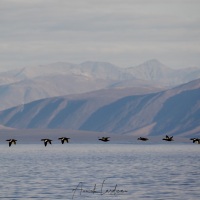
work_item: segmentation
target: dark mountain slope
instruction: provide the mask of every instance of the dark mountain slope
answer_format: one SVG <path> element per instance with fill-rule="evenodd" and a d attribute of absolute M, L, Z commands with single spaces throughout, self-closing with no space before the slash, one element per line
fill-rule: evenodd
<path fill-rule="evenodd" d="M 182 135 L 198 135 L 200 130 L 200 78 L 187 84 L 182 85 L 175 88 L 159 92 L 152 92 L 156 90 L 149 90 L 146 88 L 139 88 L 120 90 L 113 89 L 103 90 L 96 92 L 70 96 L 45 99 L 33 102 L 6 110 L 0 112 L 0 123 L 5 126 L 15 128 L 30 128 L 67 129 L 93 131 L 110 132 L 118 134 L 147 135 L 161 135 L 165 134 Z"/>
<path fill-rule="evenodd" d="M 166 100 L 162 108 L 155 117 L 154 120 L 156 122 L 156 126 L 152 129 L 151 135 L 158 135 L 161 133 L 159 132 L 165 133 L 182 134 L 180 133 L 186 132 L 200 125 L 200 88 L 196 89 L 182 92 Z"/>
<path fill-rule="evenodd" d="M 200 85 L 199 87 L 200 79 L 192 82 L 170 90 L 153 94 L 126 97 L 115 102 L 109 105 L 103 107 L 94 112 L 91 116 L 80 128 L 84 130 L 99 131 L 105 131 L 119 133 L 128 133 L 135 134 L 140 133 L 154 135 L 158 135 L 167 133 L 176 134 L 181 134 L 185 132 L 192 131 L 197 133 L 200 122 Z M 197 131 L 193 131 L 194 128 Z"/>
<path fill-rule="evenodd" d="M 138 117 L 144 108 L 144 104 L 145 105 L 152 101 L 158 94 L 147 94 L 149 95 L 133 96 L 129 96 L 103 107 L 99 109 L 91 115 L 89 119 L 79 128 L 82 130 L 93 130 L 113 132 L 126 132 L 128 127 L 133 127 L 137 126 L 139 118 Z M 146 123 L 144 120 L 144 124 L 141 120 L 140 124 L 141 128 Z"/>

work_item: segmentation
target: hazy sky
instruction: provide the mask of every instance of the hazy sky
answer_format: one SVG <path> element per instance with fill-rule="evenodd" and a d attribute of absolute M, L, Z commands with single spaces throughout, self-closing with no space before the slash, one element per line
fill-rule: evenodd
<path fill-rule="evenodd" d="M 31 66 L 50 63 L 60 61 L 76 63 L 80 63 L 88 60 L 95 61 L 103 61 L 110 62 L 119 66 L 126 67 L 134 66 L 152 58 L 156 58 L 168 66 L 174 68 L 200 66 L 200 0 L 72 0 L 0 0 L 0 68 L 10 67 L 20 67 Z"/>

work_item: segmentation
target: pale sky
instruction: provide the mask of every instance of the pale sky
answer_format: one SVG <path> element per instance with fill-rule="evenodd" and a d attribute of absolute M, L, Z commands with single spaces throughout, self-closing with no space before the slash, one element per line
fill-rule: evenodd
<path fill-rule="evenodd" d="M 102 61 L 109 62 L 121 67 L 130 67 L 140 64 L 149 59 L 157 59 L 166 65 L 172 68 L 192 67 L 196 66 L 200 67 L 200 0 L 72 0 L 0 0 L 0 70 L 6 67 L 9 68 L 33 66 L 61 61 L 62 62 L 80 63 L 86 61 Z"/>

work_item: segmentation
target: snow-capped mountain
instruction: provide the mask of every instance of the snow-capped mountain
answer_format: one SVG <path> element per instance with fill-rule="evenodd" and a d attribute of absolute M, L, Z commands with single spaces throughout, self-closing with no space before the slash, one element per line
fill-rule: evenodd
<path fill-rule="evenodd" d="M 132 74 L 134 76 L 140 79 L 145 80 L 162 81 L 166 79 L 169 79 L 169 75 L 170 76 L 173 74 L 174 70 L 164 65 L 158 61 L 154 59 L 144 62 L 144 63 L 139 65 L 135 67 L 130 67 L 126 69 L 126 72 L 128 72 Z"/>
<path fill-rule="evenodd" d="M 89 61 L 79 64 L 59 62 L 47 65 L 43 65 L 34 67 L 26 67 L 21 69 L 11 70 L 0 74 L 0 101 L 1 99 L 0 110 L 2 110 L 14 106 L 45 98 L 66 95 L 83 93 L 107 88 L 120 88 L 143 87 L 151 86 L 150 87 L 160 88 L 173 87 L 190 81 L 195 79 L 200 78 L 200 68 L 192 68 L 175 70 L 168 67 L 156 60 L 150 60 L 138 66 L 126 68 L 116 66 L 110 63 L 102 62 L 95 62 Z"/>
<path fill-rule="evenodd" d="M 130 67 L 124 70 L 126 71 L 126 72 L 131 74 L 138 79 L 153 81 L 156 81 L 161 83 L 165 85 L 172 86 L 178 85 L 184 83 L 200 78 L 200 68 L 195 67 L 197 68 L 177 69 L 173 69 L 166 66 L 157 60 L 156 59 L 152 59 L 152 60 L 147 61 L 139 65 L 134 67 Z"/>

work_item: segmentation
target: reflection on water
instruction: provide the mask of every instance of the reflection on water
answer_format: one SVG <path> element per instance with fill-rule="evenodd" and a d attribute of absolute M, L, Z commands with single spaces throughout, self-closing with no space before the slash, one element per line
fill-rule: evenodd
<path fill-rule="evenodd" d="M 154 200 L 159 199 L 186 199 L 200 199 L 200 193 L 199 186 L 200 184 L 200 173 L 199 168 L 200 158 L 199 153 L 200 149 L 200 145 L 186 144 L 150 144 L 133 144 L 68 144 L 62 145 L 58 144 L 50 145 L 46 147 L 40 144 L 34 145 L 35 144 L 26 145 L 20 144 L 9 148 L 7 145 L 1 145 L 0 150 L 1 154 L 0 159 L 0 198 L 15 199 L 86 199 L 111 200 L 150 199 Z"/>

